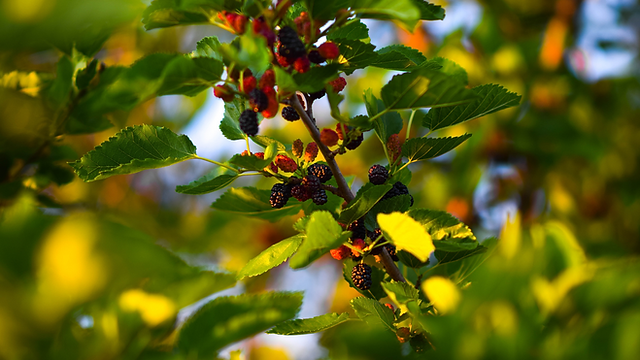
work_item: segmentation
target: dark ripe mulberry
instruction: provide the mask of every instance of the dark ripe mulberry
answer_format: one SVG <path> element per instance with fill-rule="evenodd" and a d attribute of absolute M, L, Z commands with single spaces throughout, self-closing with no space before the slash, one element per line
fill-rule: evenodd
<path fill-rule="evenodd" d="M 397 255 L 396 247 L 394 245 L 390 244 L 386 244 L 385 247 L 390 256 L 392 260 L 396 262 L 400 260 L 399 259 Z"/>
<path fill-rule="evenodd" d="M 396 182 L 393 186 L 393 188 L 386 193 L 382 198 L 381 200 L 389 199 L 397 196 L 404 195 L 409 195 L 411 201 L 410 206 L 413 206 L 414 202 L 413 198 L 409 193 L 408 189 L 404 184 L 400 182 Z"/>
<path fill-rule="evenodd" d="M 249 94 L 250 105 L 252 109 L 256 112 L 261 112 L 267 109 L 269 105 L 269 100 L 266 94 L 262 90 L 258 89 L 253 89 Z"/>
<path fill-rule="evenodd" d="M 307 188 L 303 185 L 296 185 L 292 187 L 291 191 L 291 195 L 298 200 L 298 201 L 303 202 L 311 198 L 311 194 L 308 192 Z"/>
<path fill-rule="evenodd" d="M 314 204 L 319 205 L 323 205 L 327 203 L 328 199 L 326 192 L 324 189 L 319 189 L 314 192 L 313 192 L 311 197 Z"/>
<path fill-rule="evenodd" d="M 282 183 L 277 183 L 273 185 L 271 190 L 270 203 L 272 208 L 281 208 L 286 205 L 287 201 L 291 196 L 291 188 L 289 185 Z"/>
<path fill-rule="evenodd" d="M 349 141 L 345 146 L 347 149 L 352 150 L 353 150 L 360 146 L 360 145 L 363 141 L 364 138 L 362 133 L 360 133 L 359 136 Z"/>
<path fill-rule="evenodd" d="M 364 239 L 366 236 L 366 229 L 364 224 L 364 220 L 361 218 L 354 221 L 348 226 L 348 230 L 352 232 L 351 239 Z"/>
<path fill-rule="evenodd" d="M 291 106 L 287 106 L 282 109 L 282 116 L 285 120 L 290 121 L 295 121 L 300 119 L 300 117 L 296 110 Z"/>
<path fill-rule="evenodd" d="M 308 57 L 311 62 L 316 64 L 320 64 L 326 61 L 326 59 L 320 55 L 319 51 L 317 50 L 313 50 L 309 52 Z"/>
<path fill-rule="evenodd" d="M 316 92 L 310 93 L 308 94 L 311 99 L 312 100 L 316 100 L 321 98 L 325 96 L 326 92 L 325 89 L 323 89 Z"/>
<path fill-rule="evenodd" d="M 306 54 L 306 50 L 304 44 L 300 39 L 296 31 L 292 28 L 288 26 L 285 26 L 280 29 L 278 36 L 278 40 L 280 41 L 280 45 L 278 50 L 280 55 L 284 57 L 291 62 L 300 57 Z"/>
<path fill-rule="evenodd" d="M 360 263 L 353 267 L 351 277 L 352 277 L 352 281 L 355 287 L 361 290 L 369 290 L 372 284 L 372 279 L 371 274 L 372 270 L 369 265 Z"/>
<path fill-rule="evenodd" d="M 239 119 L 239 125 L 241 130 L 246 134 L 250 136 L 255 136 L 258 132 L 258 121 L 256 113 L 252 109 L 247 109 L 242 112 Z"/>
<path fill-rule="evenodd" d="M 320 164 L 316 163 L 309 166 L 307 170 L 309 175 L 310 174 L 315 176 L 321 181 L 319 182 L 324 183 L 332 178 L 333 175 L 331 170 L 328 165 Z"/>
<path fill-rule="evenodd" d="M 321 182 L 319 178 L 313 175 L 310 174 L 302 178 L 302 185 L 304 185 L 309 191 L 314 192 L 319 189 L 321 188 Z"/>
<path fill-rule="evenodd" d="M 370 167 L 368 174 L 369 180 L 372 184 L 376 185 L 380 185 L 385 183 L 389 176 L 388 170 L 383 166 L 377 164 Z"/>

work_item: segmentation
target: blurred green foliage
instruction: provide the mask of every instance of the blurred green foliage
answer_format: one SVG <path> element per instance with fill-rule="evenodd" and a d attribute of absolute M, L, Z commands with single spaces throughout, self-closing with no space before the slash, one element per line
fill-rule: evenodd
<path fill-rule="evenodd" d="M 640 266 L 637 261 L 640 233 L 639 151 L 635 141 L 640 132 L 637 97 L 640 87 L 636 78 L 605 79 L 589 84 L 574 77 L 561 56 L 577 35 L 574 27 L 576 1 L 484 1 L 482 22 L 468 37 L 473 49 L 463 46 L 463 33 L 455 32 L 438 44 L 426 29 L 410 35 L 398 29 L 397 36 L 407 45 L 421 50 L 428 59 L 445 56 L 466 68 L 471 86 L 494 81 L 524 96 L 523 106 L 490 115 L 450 130 L 446 135 L 474 134 L 449 161 L 429 162 L 412 168 L 411 191 L 420 207 L 450 211 L 474 229 L 482 231 L 481 220 L 473 201 L 475 189 L 490 163 L 510 164 L 516 167 L 518 177 L 491 180 L 498 189 L 494 201 L 518 196 L 521 222 L 502 233 L 501 241 L 486 240 L 487 253 L 475 258 L 432 267 L 428 275 L 450 277 L 461 288 L 455 309 L 440 316 L 421 316 L 420 323 L 430 334 L 422 343 L 425 353 L 414 353 L 387 328 L 370 327 L 352 320 L 324 332 L 320 341 L 331 359 L 449 358 L 454 359 L 640 359 Z M 123 102 L 116 95 L 104 118 L 83 118 L 90 126 L 66 121 L 60 105 L 73 100 L 72 81 L 80 89 L 92 86 L 100 65 L 87 61 L 97 53 L 109 70 L 101 75 L 107 79 L 146 55 L 158 52 L 185 52 L 182 43 L 193 32 L 203 36 L 224 34 L 211 26 L 164 29 L 145 34 L 141 25 L 142 3 L 135 1 L 2 1 L 0 33 L 0 203 L 0 359 L 91 358 L 182 358 L 166 351 L 175 342 L 174 323 L 178 309 L 235 283 L 235 274 L 208 271 L 187 264 L 174 253 L 201 255 L 233 273 L 271 244 L 294 234 L 291 218 L 272 223 L 205 209 L 192 197 L 183 194 L 167 200 L 162 178 L 149 174 L 88 184 L 72 178 L 67 165 L 119 130 L 106 127 L 151 123 L 185 128 L 207 97 L 182 98 L 178 112 L 168 116 L 155 101 L 143 96 Z M 375 141 L 365 141 L 362 148 L 339 159 L 342 170 L 365 183 L 367 167 L 385 157 Z M 381 87 L 387 71 L 371 67 L 349 80 L 346 111 L 359 107 L 364 89 Z M 274 272 L 245 280 L 247 293 L 262 293 L 279 274 Z M 358 294 L 338 284 L 332 311 L 350 311 L 348 300 Z M 304 129 L 293 124 L 286 129 L 270 128 L 268 134 L 288 143 L 304 134 Z M 565 39 L 556 48 L 544 42 L 548 37 Z M 73 79 L 68 72 L 84 68 L 84 76 Z M 258 358 L 262 350 L 249 349 L 248 358 Z M 125 85 L 125 93 L 140 95 L 138 89 Z M 265 189 L 272 181 L 262 179 L 256 185 Z M 89 132 L 94 135 L 66 136 L 62 134 Z M 414 121 L 413 133 L 419 133 L 418 121 Z M 401 113 L 406 125 L 410 113 Z"/>

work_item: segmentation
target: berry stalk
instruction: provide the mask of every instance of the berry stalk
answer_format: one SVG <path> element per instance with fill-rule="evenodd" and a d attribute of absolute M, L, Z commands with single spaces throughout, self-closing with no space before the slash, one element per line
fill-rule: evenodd
<path fill-rule="evenodd" d="M 322 143 L 320 136 L 320 132 L 300 103 L 295 93 L 289 100 L 291 105 L 295 108 L 309 132 L 312 138 L 318 146 L 324 157 L 336 180 L 338 187 L 339 196 L 343 197 L 348 202 L 353 201 L 354 196 L 339 168 L 336 162 L 332 152 L 329 148 Z M 387 272 L 393 280 L 401 282 L 406 282 L 402 274 L 391 258 L 386 248 L 383 247 L 379 257 Z M 308 107 L 311 108 L 311 102 Z"/>
<path fill-rule="evenodd" d="M 309 132 L 312 138 L 318 146 L 319 149 L 322 153 L 336 180 L 340 194 L 347 202 L 351 202 L 355 198 L 349 187 L 336 162 L 330 150 L 321 142 L 320 133 L 312 120 L 308 115 L 300 103 L 295 93 L 289 100 L 291 105 L 295 108 Z"/>

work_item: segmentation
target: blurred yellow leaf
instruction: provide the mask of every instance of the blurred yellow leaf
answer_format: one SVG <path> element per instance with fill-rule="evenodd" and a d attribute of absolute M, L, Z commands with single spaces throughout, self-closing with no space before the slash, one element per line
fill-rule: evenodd
<path fill-rule="evenodd" d="M 550 281 L 542 277 L 537 277 L 533 279 L 531 286 L 535 297 L 543 313 L 548 314 L 556 310 L 569 291 L 575 287 L 591 279 L 594 273 L 593 269 L 587 266 L 581 266 L 579 267 L 573 267 L 566 270 L 553 280 Z"/>
<path fill-rule="evenodd" d="M 461 299 L 461 294 L 458 288 L 450 279 L 439 276 L 433 276 L 423 282 L 422 289 L 440 314 L 445 314 L 450 313 L 456 309 Z"/>
<path fill-rule="evenodd" d="M 397 212 L 389 214 L 378 214 L 377 219 L 379 225 L 382 230 L 391 240 L 398 250 L 405 250 L 415 256 L 422 261 L 426 261 L 435 249 L 430 235 L 426 231 L 422 225 L 406 214 Z"/>
<path fill-rule="evenodd" d="M 135 311 L 139 312 L 143 320 L 150 326 L 156 326 L 167 320 L 173 318 L 177 312 L 175 305 L 170 299 L 162 295 L 150 294 L 138 289 L 133 289 L 122 293 L 119 299 L 119 305 L 124 311 L 135 312 Z"/>
<path fill-rule="evenodd" d="M 500 237 L 499 249 L 501 254 L 508 259 L 512 259 L 518 251 L 520 247 L 521 243 L 521 225 L 520 216 L 518 212 L 514 217 L 508 216 L 507 220 L 504 225 L 501 232 Z"/>
<path fill-rule="evenodd" d="M 53 8 L 56 2 L 55 0 L 2 0 L 2 7 L 7 17 L 14 22 L 34 22 L 40 20 L 48 15 Z"/>
<path fill-rule="evenodd" d="M 102 256 L 94 251 L 94 246 L 97 240 L 97 223 L 90 217 L 83 215 L 72 215 L 57 224 L 46 238 L 40 253 L 37 272 L 38 276 L 38 292 L 35 301 L 36 310 L 45 322 L 54 321 L 71 307 L 88 300 L 103 288 L 107 279 L 107 270 L 105 262 Z"/>

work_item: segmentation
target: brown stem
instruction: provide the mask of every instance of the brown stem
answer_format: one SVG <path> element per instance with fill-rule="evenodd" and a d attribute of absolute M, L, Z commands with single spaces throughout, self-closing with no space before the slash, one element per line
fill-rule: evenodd
<path fill-rule="evenodd" d="M 342 197 L 350 203 L 355 198 L 349 187 L 336 162 L 334 156 L 329 148 L 322 143 L 320 137 L 320 132 L 300 103 L 295 93 L 290 99 L 291 106 L 295 108 L 309 132 L 312 138 L 316 143 L 319 149 L 322 153 L 336 180 L 338 187 L 338 196 Z M 387 250 L 383 247 L 380 254 L 380 258 L 387 272 L 395 281 L 402 282 L 407 282 L 391 258 Z M 310 101 L 307 108 L 311 108 L 312 104 Z"/>
<path fill-rule="evenodd" d="M 400 282 L 406 282 L 406 281 L 402 274 L 391 258 L 386 248 L 382 246 L 379 257 L 387 272 L 393 280 Z"/>
<path fill-rule="evenodd" d="M 343 197 L 348 202 L 350 202 L 355 198 L 349 187 L 335 160 L 331 155 L 331 151 L 321 142 L 320 133 L 313 121 L 304 110 L 295 93 L 290 99 L 291 105 L 295 108 L 309 132 L 312 138 L 316 143 L 319 149 L 322 153 L 337 182 L 339 192 L 339 196 Z"/>
<path fill-rule="evenodd" d="M 324 190 L 329 191 L 338 196 L 340 196 L 339 193 L 339 189 L 335 187 L 330 185 L 326 185 L 322 184 L 321 186 Z"/>

